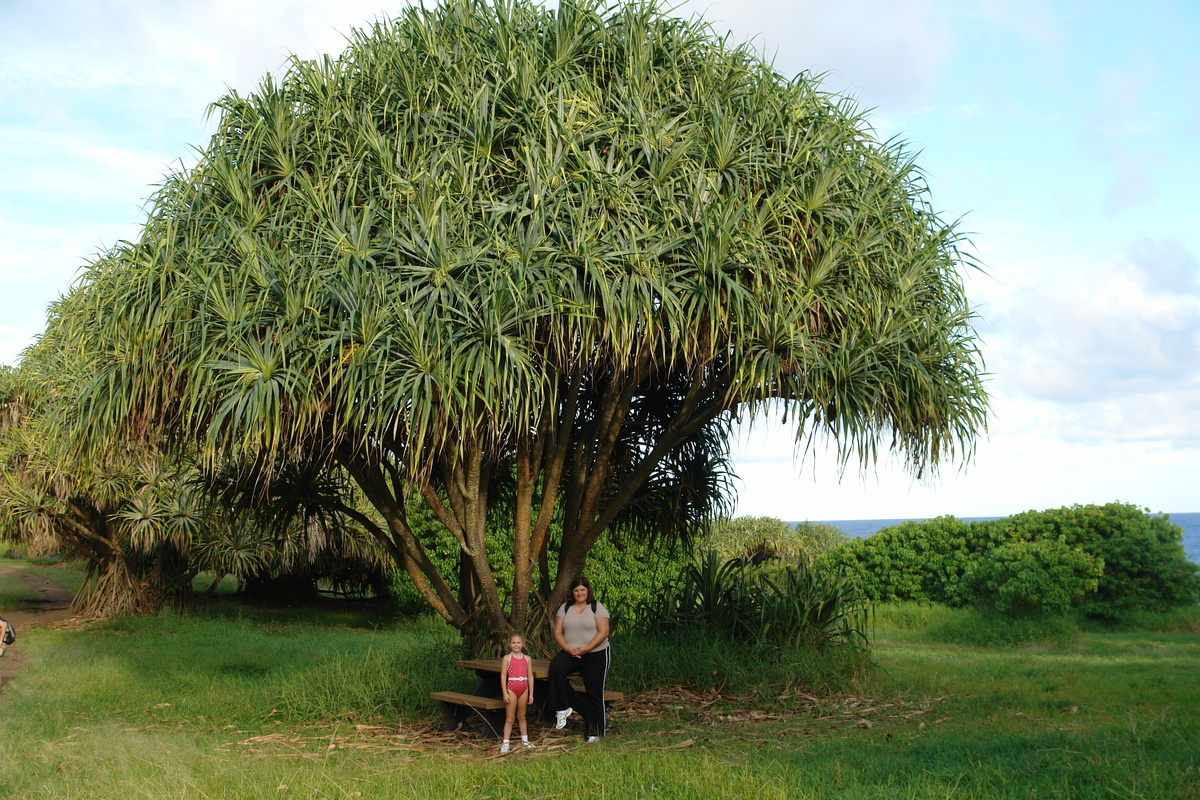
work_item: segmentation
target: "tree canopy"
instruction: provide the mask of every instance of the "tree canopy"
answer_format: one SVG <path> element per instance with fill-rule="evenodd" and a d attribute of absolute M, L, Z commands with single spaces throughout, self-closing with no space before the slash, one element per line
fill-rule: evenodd
<path fill-rule="evenodd" d="M 79 397 L 91 448 L 155 431 L 185 438 L 211 462 L 251 464 L 264 480 L 295 463 L 349 477 L 369 507 L 336 493 L 312 499 L 372 530 L 435 610 L 460 629 L 526 627 L 564 598 L 567 584 L 605 530 L 679 536 L 720 508 L 728 493 L 725 443 L 732 422 L 782 408 L 798 439 L 831 436 L 842 459 L 871 463 L 883 449 L 898 453 L 916 472 L 968 455 L 987 418 L 981 361 L 961 278 L 960 235 L 931 207 L 927 185 L 901 142 L 879 142 L 852 102 L 824 93 L 810 75 L 787 80 L 746 46 L 735 46 L 702 21 L 677 19 L 652 6 L 564 2 L 552 10 L 522 0 L 449 0 L 435 8 L 415 8 L 351 36 L 345 53 L 316 62 L 293 60 L 283 77 L 217 101 L 218 129 L 191 169 L 169 176 L 155 196 L 139 239 L 116 246 L 93 264 L 73 291 L 87 308 L 74 335 L 96 361 Z M 451 539 L 462 556 L 458 580 L 437 570 L 426 550 Z M 511 552 L 488 552 L 487 526 L 501 517 L 516 530 Z M 426 503 L 442 525 L 438 534 L 416 533 L 406 517 L 413 502 Z M 513 586 L 497 587 L 491 561 L 514 559 Z"/>
<path fill-rule="evenodd" d="M 146 435 L 83 452 L 77 446 L 91 420 L 79 412 L 77 389 L 95 363 L 95 355 L 79 348 L 71 333 L 89 325 L 86 293 L 77 292 L 51 306 L 46 332 L 24 352 L 18 369 L 0 368 L 0 540 L 14 542 L 29 555 L 57 554 L 85 559 L 89 576 L 73 599 L 72 612 L 94 618 L 156 613 L 164 603 L 187 604 L 193 578 L 203 570 L 213 574 L 212 592 L 225 575 L 233 575 L 241 587 L 268 587 L 315 595 L 317 578 L 352 588 L 372 579 L 381 584 L 388 560 L 379 544 L 360 527 L 307 507 L 303 496 L 327 480 L 286 468 L 271 487 L 272 504 L 262 505 L 260 477 L 234 463 L 214 474 L 203 474 L 187 441 Z"/>

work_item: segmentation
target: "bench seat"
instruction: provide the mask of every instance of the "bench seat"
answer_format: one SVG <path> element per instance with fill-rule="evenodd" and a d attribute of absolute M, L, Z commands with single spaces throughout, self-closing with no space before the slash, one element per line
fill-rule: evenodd
<path fill-rule="evenodd" d="M 610 690 L 605 690 L 604 695 L 604 702 L 612 702 L 624 700 L 624 693 Z M 585 688 L 581 686 L 572 686 L 576 691 L 581 693 L 585 692 Z"/>
<path fill-rule="evenodd" d="M 505 701 L 501 698 L 484 697 L 465 693 L 448 691 L 439 691 L 430 693 L 431 698 L 440 701 L 482 710 L 503 710 L 506 706 Z"/>

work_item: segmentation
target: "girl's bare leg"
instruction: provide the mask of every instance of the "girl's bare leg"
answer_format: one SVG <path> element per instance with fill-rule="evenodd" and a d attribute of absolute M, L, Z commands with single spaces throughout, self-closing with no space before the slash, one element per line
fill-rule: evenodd
<path fill-rule="evenodd" d="M 503 740 L 509 740 L 511 737 L 511 733 L 514 717 L 517 713 L 517 709 L 520 702 L 520 698 L 515 701 L 506 701 L 506 719 L 503 734 Z M 522 710 L 520 716 L 522 733 L 524 733 L 524 715 Z"/>
<path fill-rule="evenodd" d="M 526 714 L 528 703 L 528 693 L 522 693 L 516 704 L 516 710 L 520 733 L 522 737 L 527 737 L 527 729 Z"/>

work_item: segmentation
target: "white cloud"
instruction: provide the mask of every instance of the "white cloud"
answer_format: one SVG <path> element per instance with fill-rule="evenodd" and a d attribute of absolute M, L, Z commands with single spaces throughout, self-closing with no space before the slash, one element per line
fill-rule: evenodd
<path fill-rule="evenodd" d="M 1106 397 L 1178 382 L 1180 374 L 1190 374 L 1200 367 L 1200 349 L 1196 348 L 1200 327 L 1200 301 L 1197 297 L 1155 290 L 1146 271 L 1126 259 L 1117 259 L 1066 294 L 1049 289 L 1026 289 L 1018 293 L 1010 329 L 1021 333 L 1010 356 L 1015 378 L 1034 396 L 1065 400 Z"/>
<path fill-rule="evenodd" d="M 894 109 L 920 104 L 936 76 L 937 70 L 948 62 L 954 46 L 950 26 L 935 0 L 862 0 L 852 3 L 828 3 L 817 0 L 768 0 L 734 3 L 718 0 L 711 2 L 687 2 L 680 9 L 698 13 L 721 29 L 728 29 L 738 41 L 754 41 L 783 74 L 791 76 L 803 71 L 827 74 L 826 85 L 830 90 L 855 96 L 864 106 L 884 105 Z"/>
<path fill-rule="evenodd" d="M 1063 440 L 1083 442 L 1160 441 L 1200 442 L 1200 273 L 1195 256 L 1175 242 L 1142 241 L 1126 258 L 1115 258 L 1098 268 L 1070 273 L 1064 279 L 1021 288 L 1013 294 L 1012 305 L 996 319 L 989 337 L 989 365 L 1010 385 L 1035 401 L 1052 401 L 1057 411 L 1057 436 Z"/>
<path fill-rule="evenodd" d="M 791 434 L 777 425 L 759 426 L 739 439 L 733 453 L 740 480 L 736 515 L 772 516 L 788 520 L 922 518 L 949 514 L 957 516 L 1002 516 L 1026 510 L 1052 508 L 1079 503 L 1133 502 L 1165 512 L 1197 511 L 1194 488 L 1200 480 L 1200 442 L 1095 441 L 1088 437 L 1077 438 L 1065 427 L 1061 408 L 1053 403 L 1010 398 L 1002 388 L 997 395 L 990 438 L 981 439 L 973 462 L 961 468 L 948 464 L 937 474 L 918 481 L 887 456 L 877 467 L 861 473 L 854 465 L 840 476 L 832 453 L 823 448 L 807 461 L 793 461 L 787 447 Z"/>

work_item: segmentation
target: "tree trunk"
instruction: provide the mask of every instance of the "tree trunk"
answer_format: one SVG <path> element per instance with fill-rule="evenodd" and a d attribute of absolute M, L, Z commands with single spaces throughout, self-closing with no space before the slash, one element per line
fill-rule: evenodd
<path fill-rule="evenodd" d="M 162 609 L 163 593 L 153 578 L 140 579 L 130 569 L 122 553 L 110 551 L 107 557 L 94 559 L 89 566 L 88 579 L 72 601 L 71 613 L 90 619 L 110 619 L 126 616 L 149 616 Z"/>

